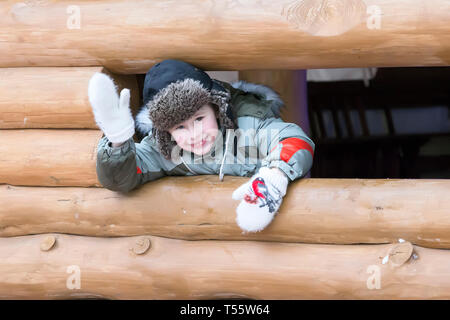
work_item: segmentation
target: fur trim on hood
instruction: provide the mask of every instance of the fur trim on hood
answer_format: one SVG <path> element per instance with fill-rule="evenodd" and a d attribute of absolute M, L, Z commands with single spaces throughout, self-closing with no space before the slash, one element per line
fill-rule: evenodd
<path fill-rule="evenodd" d="M 234 82 L 231 84 L 234 88 L 239 89 L 245 92 L 252 93 L 258 95 L 264 99 L 273 101 L 272 108 L 272 112 L 278 117 L 280 117 L 280 110 L 284 105 L 284 103 L 280 96 L 271 88 L 267 86 L 260 84 L 250 83 L 242 80 L 240 81 Z"/>

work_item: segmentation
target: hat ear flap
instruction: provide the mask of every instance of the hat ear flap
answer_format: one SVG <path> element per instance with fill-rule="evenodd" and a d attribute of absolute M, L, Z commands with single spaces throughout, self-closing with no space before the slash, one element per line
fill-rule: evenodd
<path fill-rule="evenodd" d="M 215 117 L 216 118 L 218 119 L 220 114 L 219 106 L 215 105 L 217 104 L 211 103 L 210 102 L 210 106 L 213 108 Z"/>

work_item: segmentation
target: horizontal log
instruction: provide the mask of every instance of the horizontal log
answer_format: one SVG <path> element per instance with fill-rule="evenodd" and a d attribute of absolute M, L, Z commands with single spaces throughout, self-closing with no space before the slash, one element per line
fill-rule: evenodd
<path fill-rule="evenodd" d="M 301 1 L 285 0 L 215 1 L 188 0 L 172 1 L 148 1 L 144 6 L 140 3 L 126 0 L 86 1 L 75 4 L 70 0 L 56 1 L 28 1 L 24 2 L 8 1 L 0 3 L 1 18 L 0 23 L 0 67 L 51 66 L 85 66 L 102 65 L 116 73 L 144 73 L 154 64 L 166 58 L 182 59 L 208 70 L 301 69 L 342 67 L 433 66 L 448 66 L 450 61 L 450 3 L 445 0 L 422 1 L 364 0 L 305 0 Z"/>
<path fill-rule="evenodd" d="M 123 75 L 113 74 L 102 67 L 86 67 L 82 68 L 66 67 L 29 67 L 27 68 L 0 68 L 0 77 L 1 81 L 0 92 L 0 129 L 50 128 L 83 128 L 98 129 L 92 111 L 88 98 L 88 83 L 94 73 L 101 72 L 111 76 L 118 88 L 118 92 L 123 88 L 129 88 L 131 93 L 130 107 L 135 115 L 139 105 L 140 93 L 135 75 Z"/>
<path fill-rule="evenodd" d="M 188 177 L 167 177 L 148 183 L 126 195 L 101 188 L 63 188 L 0 186 L 0 236 L 5 237 L 52 232 L 93 236 L 128 236 L 148 234 L 165 237 L 192 240 L 220 239 L 225 240 L 265 240 L 269 241 L 342 244 L 363 243 L 386 243 L 397 242 L 399 238 L 424 247 L 441 248 L 450 248 L 450 197 L 450 180 L 370 180 L 348 179 L 302 179 L 291 183 L 278 213 L 271 225 L 261 232 L 243 234 L 235 222 L 235 212 L 238 202 L 231 199 L 231 193 L 247 178 L 226 176 L 222 183 L 214 176 L 192 176 Z"/>
<path fill-rule="evenodd" d="M 265 299 L 450 299 L 450 250 L 423 248 L 406 243 L 382 245 L 327 245 L 295 244 L 241 241 L 185 241 L 148 236 L 125 238 L 96 238 L 54 234 L 0 239 L 0 299 L 58 299 L 81 298 L 132 299 L 211 299 L 234 298 Z"/>
<path fill-rule="evenodd" d="M 4 183 L 16 185 L 39 186 L 101 186 L 97 179 L 96 172 L 97 141 L 102 137 L 102 132 L 98 130 L 54 129 L 27 129 L 25 130 L 0 130 L 0 183 Z"/>

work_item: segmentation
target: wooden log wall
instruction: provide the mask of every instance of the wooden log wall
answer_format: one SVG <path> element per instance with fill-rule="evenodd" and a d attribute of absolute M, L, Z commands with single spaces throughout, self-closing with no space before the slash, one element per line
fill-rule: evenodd
<path fill-rule="evenodd" d="M 279 212 L 271 225 L 261 233 L 242 234 L 235 221 L 235 209 L 238 202 L 231 200 L 231 192 L 247 179 L 240 177 L 228 177 L 220 183 L 216 176 L 195 176 L 191 177 L 167 177 L 147 184 L 127 194 L 123 194 L 102 188 L 50 187 L 25 187 L 5 185 L 0 186 L 0 203 L 5 203 L 0 208 L 0 236 L 6 237 L 53 232 L 104 237 L 117 236 L 130 236 L 147 234 L 189 240 L 204 240 L 208 239 L 322 243 L 327 244 L 390 243 L 403 239 L 424 247 L 437 248 L 450 248 L 450 216 L 448 212 L 450 205 L 450 180 L 370 180 L 348 179 L 302 179 L 291 184 Z M 193 189 L 199 197 L 192 196 Z"/>
<path fill-rule="evenodd" d="M 99 72 L 107 74 L 113 78 L 119 93 L 122 88 L 129 88 L 131 92 L 130 105 L 133 116 L 138 112 L 140 105 L 140 93 L 135 75 L 117 75 L 102 67 L 73 68 L 69 67 L 53 68 L 49 67 L 35 68 L 0 68 L 0 77 L 2 85 L 0 87 L 0 184 L 44 186 L 101 186 L 97 179 L 95 169 L 97 144 L 102 135 L 96 124 L 88 98 L 88 82 L 94 73 Z"/>
<path fill-rule="evenodd" d="M 55 1 L 10 1 L 0 2 L 0 67 L 71 66 L 85 66 L 102 65 L 116 73 L 144 73 L 155 63 L 166 58 L 183 59 L 207 70 L 302 69 L 342 67 L 430 66 L 445 66 L 450 64 L 450 3 L 445 0 L 414 0 L 404 1 L 382 0 L 284 0 L 210 1 L 194 0 L 136 2 L 125 0 L 98 0 L 75 3 L 70 0 Z"/>
<path fill-rule="evenodd" d="M 27 68 L 0 68 L 0 129 L 62 128 L 91 129 L 98 130 L 88 98 L 87 86 L 90 79 L 94 73 L 99 72 L 105 73 L 112 77 L 119 91 L 123 88 L 130 88 L 130 105 L 134 116 L 139 109 L 140 95 L 135 75 L 120 75 L 112 73 L 104 67 L 89 67 L 83 68 L 61 67 L 56 68 L 46 67 L 29 67 Z"/>
<path fill-rule="evenodd" d="M 248 178 L 228 176 L 223 183 L 211 176 L 161 178 L 124 195 L 100 187 L 95 170 L 97 144 L 102 135 L 95 123 L 87 95 L 88 80 L 96 72 L 104 72 L 113 77 L 119 89 L 131 88 L 131 105 L 133 116 L 138 112 L 140 89 L 135 76 L 144 73 L 155 63 L 168 58 L 182 59 L 206 70 L 302 69 L 335 67 L 428 66 L 450 65 L 450 2 L 443 0 L 420 1 L 364 0 L 338 1 L 287 0 L 223 1 L 149 1 L 144 4 L 127 1 L 88 1 L 77 3 L 64 1 L 9 1 L 0 3 L 0 180 L 0 299 L 54 299 L 77 298 L 134 299 L 204 299 L 227 298 L 276 299 L 450 299 L 450 182 L 445 180 L 302 179 L 292 183 L 274 222 L 261 233 L 243 234 L 234 221 L 237 202 L 231 200 L 231 193 Z M 286 71 L 284 78 L 289 83 L 293 73 Z M 288 95 L 294 95 L 290 88 L 285 88 Z"/>
<path fill-rule="evenodd" d="M 407 242 L 382 245 L 335 245 L 274 243 L 245 241 L 188 241 L 150 236 L 123 238 L 96 238 L 56 234 L 45 234 L 0 239 L 0 298 L 17 299 L 60 299 L 83 298 L 126 299 L 228 299 L 235 298 L 258 299 L 450 299 L 450 250 L 431 249 L 414 246 Z"/>

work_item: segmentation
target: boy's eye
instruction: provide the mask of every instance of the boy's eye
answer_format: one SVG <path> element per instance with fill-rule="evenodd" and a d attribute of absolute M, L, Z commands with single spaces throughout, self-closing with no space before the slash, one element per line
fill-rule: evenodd
<path fill-rule="evenodd" d="M 197 121 L 201 121 L 204 117 L 205 116 L 201 116 L 199 117 L 198 117 L 194 120 Z M 177 127 L 176 126 L 175 130 L 183 129 L 184 127 L 185 126 L 181 125 Z"/>

